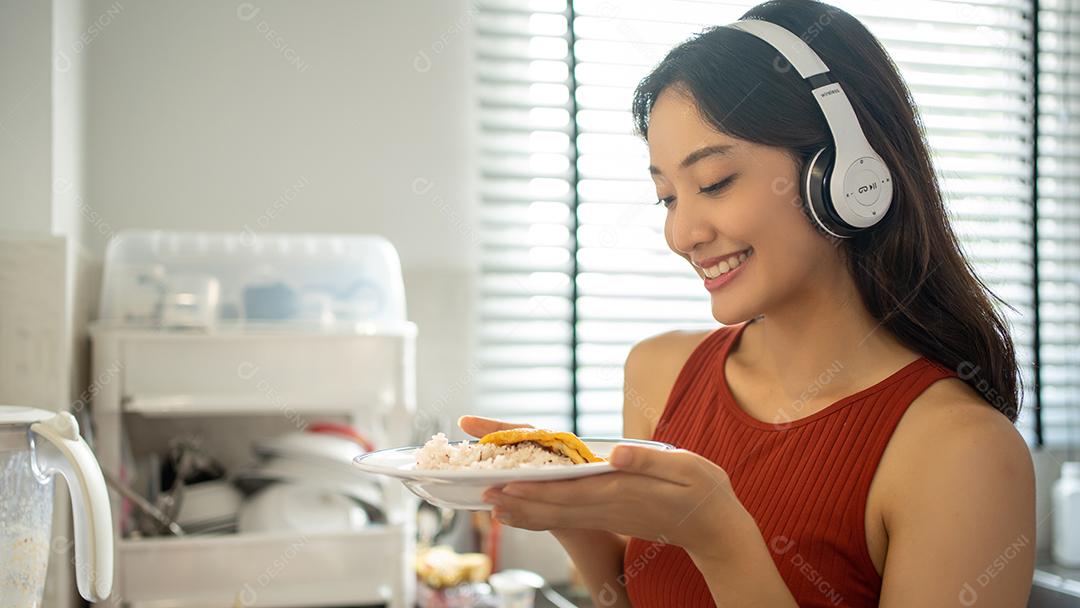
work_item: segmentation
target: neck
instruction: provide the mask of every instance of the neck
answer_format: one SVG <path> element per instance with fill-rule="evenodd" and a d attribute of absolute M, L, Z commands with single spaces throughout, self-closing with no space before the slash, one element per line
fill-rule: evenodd
<path fill-rule="evenodd" d="M 827 276 L 816 276 L 806 284 L 813 286 L 769 310 L 752 325 L 760 326 L 745 350 L 740 346 L 741 359 L 763 376 L 780 398 L 806 402 L 808 396 L 828 403 L 882 379 L 915 356 L 868 312 L 849 273 L 841 267 Z"/>

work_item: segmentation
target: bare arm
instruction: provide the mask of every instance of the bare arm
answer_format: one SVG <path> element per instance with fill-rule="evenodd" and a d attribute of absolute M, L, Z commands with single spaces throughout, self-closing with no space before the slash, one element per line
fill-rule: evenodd
<path fill-rule="evenodd" d="M 610 608 L 633 607 L 625 591 L 622 567 L 626 541 L 624 537 L 608 531 L 580 529 L 555 529 L 550 531 L 561 544 L 574 563 L 589 591 L 594 605 Z"/>
<path fill-rule="evenodd" d="M 917 449 L 904 453 L 904 480 L 885 515 L 889 542 L 880 606 L 887 608 L 906 606 L 978 606 L 982 608 L 1014 608 L 1026 606 L 1033 576 L 1035 535 L 1034 472 L 1028 447 L 1012 425 L 999 413 L 980 403 L 976 405 L 942 404 L 937 413 L 913 429 L 922 439 Z"/>
<path fill-rule="evenodd" d="M 715 555 L 707 555 L 688 552 L 695 565 L 702 574 L 717 606 L 734 606 L 749 608 L 798 608 L 798 605 L 780 574 L 756 523 L 748 513 L 740 526 L 729 526 L 728 536 L 718 543 L 726 545 L 732 550 Z"/>

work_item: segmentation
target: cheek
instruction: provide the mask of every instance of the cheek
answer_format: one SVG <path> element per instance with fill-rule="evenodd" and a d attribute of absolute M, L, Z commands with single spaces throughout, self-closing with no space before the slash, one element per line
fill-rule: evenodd
<path fill-rule="evenodd" d="M 730 207 L 727 213 L 731 228 L 728 234 L 732 238 L 751 245 L 760 253 L 768 253 L 773 250 L 780 251 L 788 249 L 793 238 L 797 240 L 801 239 L 800 233 L 806 226 L 799 223 L 801 219 L 797 205 L 798 199 L 792 202 L 791 196 L 775 193 L 767 184 L 742 194 L 737 204 Z"/>
<path fill-rule="evenodd" d="M 763 203 L 762 207 L 767 207 L 770 215 L 779 229 L 785 232 L 798 234 L 804 230 L 812 232 L 812 228 L 802 209 L 802 200 L 796 182 L 786 178 L 781 177 L 773 179 L 767 191 L 761 193 L 760 199 Z"/>
<path fill-rule="evenodd" d="M 764 253 L 762 260 L 768 263 L 771 277 L 783 277 L 792 280 L 811 274 L 818 265 L 828 258 L 833 246 L 812 223 L 811 219 L 807 217 L 802 207 L 802 200 L 793 191 L 774 195 L 767 199 L 768 220 L 760 229 L 761 241 L 759 253 Z"/>

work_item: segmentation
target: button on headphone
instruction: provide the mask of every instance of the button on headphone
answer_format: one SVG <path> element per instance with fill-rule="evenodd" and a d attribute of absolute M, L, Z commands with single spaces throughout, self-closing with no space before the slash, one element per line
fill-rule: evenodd
<path fill-rule="evenodd" d="M 871 207 L 877 204 L 884 190 L 883 181 L 882 173 L 876 160 L 871 158 L 862 158 L 851 165 L 846 173 L 844 186 L 845 198 L 853 199 L 861 205 Z"/>

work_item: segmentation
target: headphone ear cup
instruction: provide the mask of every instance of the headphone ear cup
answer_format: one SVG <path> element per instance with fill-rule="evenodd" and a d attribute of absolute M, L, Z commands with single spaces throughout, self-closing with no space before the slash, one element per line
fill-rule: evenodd
<path fill-rule="evenodd" d="M 844 238 L 853 236 L 859 232 L 841 219 L 835 211 L 830 195 L 830 180 L 832 176 L 835 152 L 831 145 L 818 150 L 805 165 L 801 174 L 804 202 L 813 222 L 821 229 L 833 236 Z"/>

